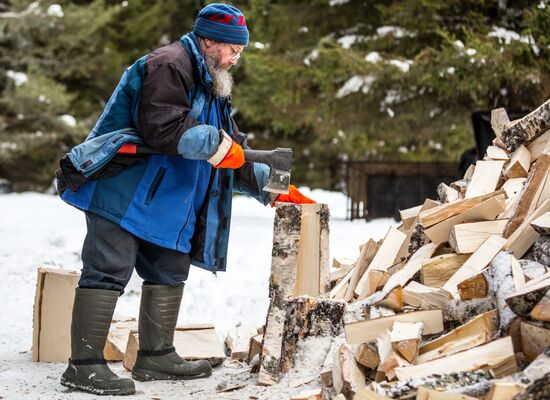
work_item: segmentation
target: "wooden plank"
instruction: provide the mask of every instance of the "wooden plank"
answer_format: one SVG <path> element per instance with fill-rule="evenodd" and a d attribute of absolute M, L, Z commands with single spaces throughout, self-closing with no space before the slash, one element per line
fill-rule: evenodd
<path fill-rule="evenodd" d="M 471 255 L 465 254 L 456 254 L 453 253 L 449 254 L 444 254 L 429 259 L 423 262 L 421 270 L 421 280 L 424 285 L 437 288 L 443 286 L 451 277 L 464 263 Z"/>
<path fill-rule="evenodd" d="M 357 267 L 350 279 L 350 282 L 347 288 L 347 290 L 344 296 L 344 300 L 351 301 L 354 297 L 355 290 L 360 279 L 366 272 L 368 267 L 372 261 L 378 250 L 378 243 L 371 239 L 361 248 L 361 250 L 359 258 L 357 262 Z"/>
<path fill-rule="evenodd" d="M 403 300 L 405 304 L 422 309 L 443 309 L 449 301 L 450 294 L 441 288 L 435 288 L 423 285 L 415 281 L 411 281 L 403 290 Z"/>
<path fill-rule="evenodd" d="M 236 325 L 236 326 L 229 330 L 225 342 L 231 353 L 231 358 L 240 361 L 245 361 L 249 359 L 250 342 L 253 337 L 258 334 L 257 326 L 253 323 L 247 322 L 243 322 Z"/>
<path fill-rule="evenodd" d="M 426 228 L 448 219 L 454 216 L 472 208 L 489 199 L 504 193 L 503 189 L 494 192 L 470 198 L 463 199 L 450 204 L 443 204 L 421 212 L 419 215 L 419 221 L 424 228 Z"/>
<path fill-rule="evenodd" d="M 513 153 L 511 159 L 504 172 L 504 174 L 508 179 L 515 178 L 527 177 L 530 167 L 531 159 L 531 155 L 529 151 L 526 147 L 522 145 L 517 148 Z"/>
<path fill-rule="evenodd" d="M 371 262 L 367 268 L 366 271 L 360 279 L 355 289 L 355 294 L 357 294 L 359 300 L 366 298 L 369 294 L 368 270 L 372 270 L 387 271 L 388 268 L 394 264 L 400 249 L 407 236 L 406 234 L 393 227 L 391 227 Z"/>
<path fill-rule="evenodd" d="M 410 363 L 413 362 L 417 355 L 422 334 L 423 324 L 422 322 L 412 322 L 410 323 L 395 321 L 390 334 L 390 339 L 393 349 Z"/>
<path fill-rule="evenodd" d="M 550 235 L 550 212 L 546 212 L 532 221 L 530 222 L 531 226 L 541 235 Z"/>
<path fill-rule="evenodd" d="M 454 226 L 451 230 L 449 238 L 449 243 L 455 252 L 461 254 L 466 254 L 475 252 L 483 243 L 486 240 L 492 235 L 502 236 L 508 220 L 497 220 L 493 221 L 487 221 L 459 224 Z"/>
<path fill-rule="evenodd" d="M 462 212 L 424 230 L 424 232 L 429 239 L 434 243 L 440 244 L 446 242 L 449 238 L 450 233 L 453 226 L 464 223 L 490 220 L 494 220 L 499 214 L 505 211 L 505 196 L 503 192 L 498 195 L 484 201 Z"/>
<path fill-rule="evenodd" d="M 532 214 L 525 218 L 519 227 L 509 236 L 504 248 L 510 250 L 518 259 L 523 257 L 524 255 L 540 236 L 538 232 L 531 226 L 531 222 L 550 210 L 550 199 L 546 199 Z"/>
<path fill-rule="evenodd" d="M 550 100 L 547 101 L 530 113 L 522 118 L 515 121 L 502 131 L 502 138 L 508 150 L 512 151 L 521 145 L 532 141 L 550 129 Z"/>
<path fill-rule="evenodd" d="M 550 329 L 548 329 L 534 325 L 525 321 L 521 321 L 520 326 L 522 350 L 528 361 L 532 361 L 541 354 L 542 354 L 546 347 L 550 347 Z"/>
<path fill-rule="evenodd" d="M 516 371 L 517 367 L 511 338 L 508 336 L 477 347 L 442 358 L 433 360 L 422 364 L 406 367 L 398 367 L 394 370 L 399 380 L 404 380 L 416 378 L 421 378 L 432 374 L 436 371 L 441 374 L 465 371 L 471 371 L 479 369 L 491 369 L 496 376 L 499 377 Z"/>
<path fill-rule="evenodd" d="M 349 323 L 345 324 L 346 339 L 349 344 L 357 344 L 366 343 L 377 338 L 384 330 L 391 329 L 395 321 L 406 322 L 424 322 L 423 334 L 435 334 L 443 331 L 443 323 L 441 310 L 423 310 L 374 319 Z"/>
<path fill-rule="evenodd" d="M 527 218 L 540 206 L 542 202 L 550 197 L 550 155 L 545 154 L 538 159 L 533 165 L 529 173 L 527 180 L 523 186 L 520 199 L 515 207 L 513 215 L 505 231 L 504 236 L 509 237 L 523 222 Z"/>
<path fill-rule="evenodd" d="M 80 276 L 77 272 L 59 269 L 38 268 L 37 275 L 37 283 L 33 316 L 33 335 L 32 360 L 39 362 L 66 362 L 71 353 L 71 331 L 72 311 L 76 287 Z"/>
<path fill-rule="evenodd" d="M 471 255 L 468 259 L 453 275 L 446 283 L 443 288 L 451 294 L 455 298 L 459 298 L 459 295 L 457 285 L 464 280 L 473 276 L 480 272 L 486 267 L 502 248 L 506 242 L 506 240 L 499 236 L 493 235 L 488 238 L 479 248 L 476 252 Z"/>
<path fill-rule="evenodd" d="M 478 161 L 471 181 L 469 184 L 465 194 L 465 199 L 469 199 L 488 194 L 495 191 L 501 177 L 504 164 L 504 161 Z"/>

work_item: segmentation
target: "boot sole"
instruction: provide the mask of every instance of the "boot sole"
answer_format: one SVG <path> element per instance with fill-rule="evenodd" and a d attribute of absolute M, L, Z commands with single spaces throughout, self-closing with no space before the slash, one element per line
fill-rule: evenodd
<path fill-rule="evenodd" d="M 132 378 L 142 382 L 146 381 L 165 380 L 189 380 L 200 379 L 209 377 L 212 373 L 212 371 L 206 372 L 201 374 L 193 375 L 179 375 L 169 374 L 157 371 L 138 368 L 134 367 L 132 370 Z"/>
<path fill-rule="evenodd" d="M 111 389 L 113 390 L 105 389 L 98 389 L 91 386 L 73 382 L 71 381 L 67 381 L 62 375 L 61 380 L 61 385 L 70 389 L 87 392 L 98 395 L 118 395 L 122 396 L 127 395 L 134 395 L 136 391 L 133 389 Z"/>

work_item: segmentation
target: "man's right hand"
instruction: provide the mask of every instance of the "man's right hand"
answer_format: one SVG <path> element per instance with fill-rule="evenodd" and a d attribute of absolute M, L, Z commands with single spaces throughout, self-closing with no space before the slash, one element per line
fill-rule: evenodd
<path fill-rule="evenodd" d="M 216 168 L 228 168 L 235 169 L 239 168 L 244 164 L 245 160 L 243 148 L 230 137 L 224 130 L 220 130 L 220 134 L 221 140 L 217 151 L 208 161 Z"/>

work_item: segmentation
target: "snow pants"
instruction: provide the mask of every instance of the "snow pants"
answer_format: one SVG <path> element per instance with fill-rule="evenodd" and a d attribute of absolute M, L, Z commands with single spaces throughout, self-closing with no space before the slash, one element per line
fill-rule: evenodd
<path fill-rule="evenodd" d="M 86 212 L 87 233 L 83 244 L 82 255 L 83 266 L 78 287 L 111 290 L 117 290 L 122 294 L 135 268 L 139 276 L 148 284 L 178 286 L 184 283 L 188 276 L 190 265 L 190 258 L 188 254 L 161 247 L 136 237 L 119 226 L 91 212 Z"/>

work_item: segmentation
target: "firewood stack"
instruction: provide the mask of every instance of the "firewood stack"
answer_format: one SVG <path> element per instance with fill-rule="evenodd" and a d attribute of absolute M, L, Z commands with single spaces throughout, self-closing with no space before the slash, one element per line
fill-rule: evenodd
<path fill-rule="evenodd" d="M 401 225 L 390 229 L 381 241 L 368 240 L 361 247 L 357 261 L 333 260 L 334 272 L 327 274 L 328 210 L 325 205 L 301 206 L 287 204 L 278 207 L 275 222 L 272 272 L 270 287 L 271 303 L 263 340 L 259 381 L 263 385 L 273 385 L 294 366 L 292 360 L 300 341 L 308 337 L 333 337 L 324 365 L 319 367 L 324 388 L 313 398 L 380 399 L 387 398 L 456 399 L 481 398 L 495 400 L 538 398 L 550 398 L 550 350 L 545 351 L 550 343 L 550 100 L 523 118 L 510 122 L 504 109 L 493 110 L 491 123 L 497 136 L 484 158 L 468 169 L 463 179 L 449 185 L 441 184 L 438 189 L 439 198 L 401 212 Z"/>

